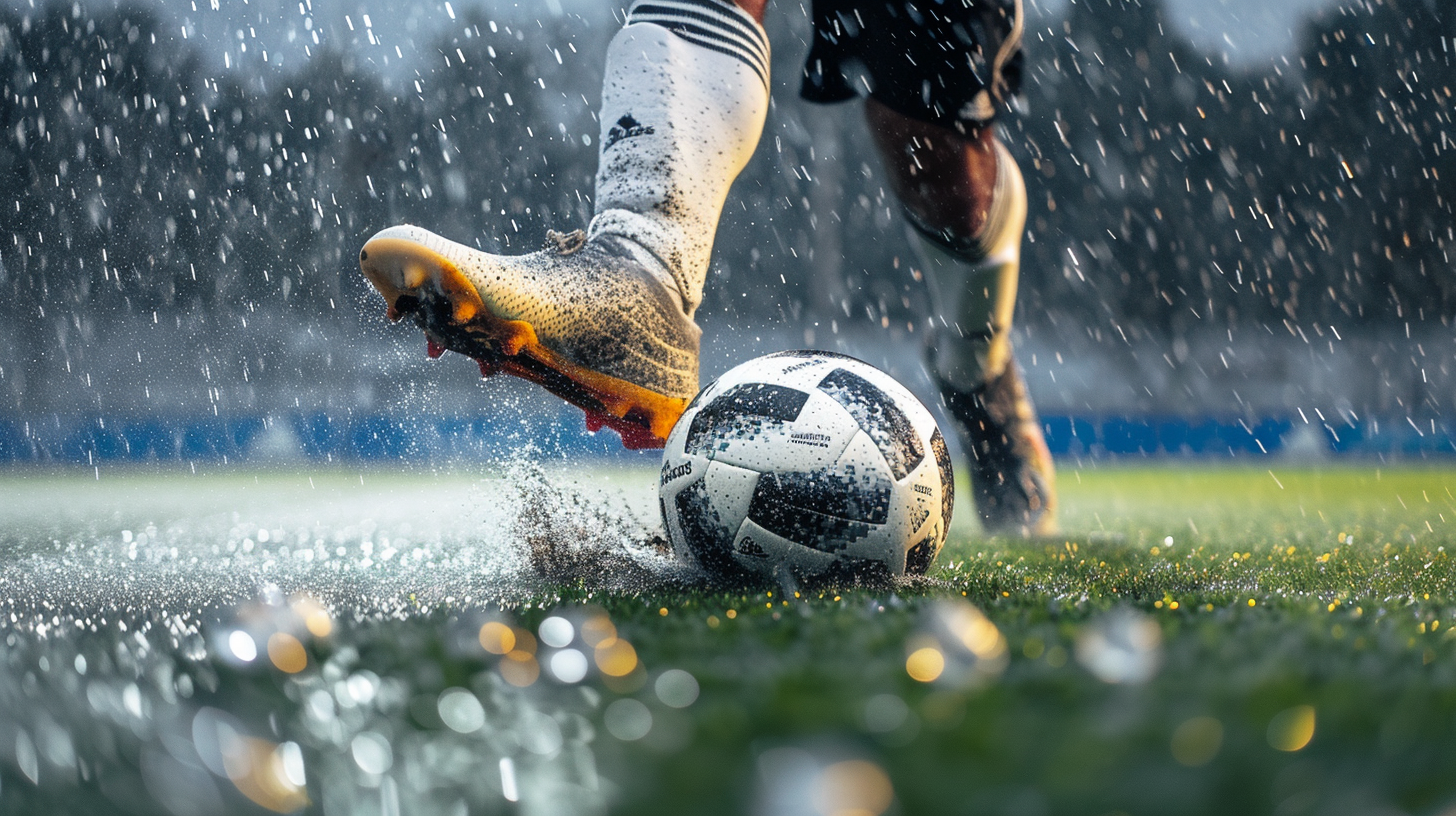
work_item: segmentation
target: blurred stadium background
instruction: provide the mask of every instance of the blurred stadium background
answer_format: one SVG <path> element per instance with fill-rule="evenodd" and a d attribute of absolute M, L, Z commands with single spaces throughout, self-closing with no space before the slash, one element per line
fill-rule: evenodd
<path fill-rule="evenodd" d="M 418 332 L 385 324 L 382 305 L 358 276 L 354 252 L 377 228 L 410 221 L 494 251 L 530 251 L 549 229 L 584 226 L 590 210 L 602 52 L 621 9 L 594 3 L 294 3 L 117 5 L 10 1 L 0 6 L 0 259 L 0 461 L 78 462 L 317 458 L 475 458 L 532 439 L 549 451 L 614 453 L 615 441 L 587 436 L 579 419 L 521 383 L 479 383 L 466 359 L 426 360 Z M 1280 5 L 1108 1 L 1031 3 L 1023 112 L 1005 119 L 1007 138 L 1026 170 L 1032 203 L 1018 322 L 1019 353 L 1057 453 L 1065 456 L 1250 455 L 1421 457 L 1452 455 L 1456 292 L 1450 257 L 1453 236 L 1450 114 L 1456 19 L 1423 0 Z M 930 397 L 918 360 L 927 297 L 855 106 L 814 108 L 795 96 L 808 25 L 797 3 L 777 3 L 767 24 L 775 39 L 774 103 L 758 156 L 737 183 L 726 211 L 701 320 L 705 329 L 704 381 L 746 357 L 794 346 L 842 350 L 887 368 Z"/>

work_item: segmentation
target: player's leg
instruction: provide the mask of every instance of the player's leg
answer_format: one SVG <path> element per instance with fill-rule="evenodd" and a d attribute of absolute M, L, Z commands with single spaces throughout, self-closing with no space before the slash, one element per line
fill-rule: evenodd
<path fill-rule="evenodd" d="M 928 365 L 958 426 L 970 463 L 976 504 L 985 528 L 998 532 L 1045 533 L 1054 528 L 1054 473 L 1038 422 L 1010 350 L 1010 333 L 1019 269 L 1020 244 L 1026 213 L 1026 192 L 1014 160 L 996 140 L 992 124 L 998 105 L 1015 93 L 1020 66 L 1021 0 L 970 0 L 958 3 L 930 4 L 900 0 L 814 0 L 815 39 L 806 63 L 802 95 L 814 101 L 831 102 L 852 98 L 868 89 L 867 117 L 895 193 L 902 202 L 930 284 L 935 328 L 927 343 Z"/>
<path fill-rule="evenodd" d="M 1054 471 L 1037 418 L 1012 355 L 1010 334 L 1019 276 L 1020 249 L 1027 208 L 1025 187 L 1015 161 L 995 137 L 993 126 L 964 123 L 957 129 L 911 119 L 870 98 L 866 115 L 896 194 L 905 210 L 931 286 L 934 328 L 927 346 L 927 362 L 949 409 L 962 428 L 962 441 L 968 449 L 974 495 L 984 526 L 996 532 L 1049 533 L 1054 529 Z"/>
<path fill-rule="evenodd" d="M 546 250 L 519 257 L 484 253 L 413 226 L 392 227 L 373 236 L 360 253 L 361 270 L 385 298 L 391 320 L 410 316 L 427 333 L 432 354 L 447 348 L 478 358 L 483 374 L 500 371 L 531 379 L 587 411 L 589 425 L 615 427 L 629 447 L 658 447 L 697 389 L 699 330 L 691 317 L 700 302 L 716 226 L 730 185 L 751 156 L 761 133 L 768 103 L 768 42 L 760 23 L 763 2 L 744 0 L 744 9 L 725 0 L 637 0 L 609 47 L 604 80 L 594 216 L 585 233 L 553 234 Z"/>

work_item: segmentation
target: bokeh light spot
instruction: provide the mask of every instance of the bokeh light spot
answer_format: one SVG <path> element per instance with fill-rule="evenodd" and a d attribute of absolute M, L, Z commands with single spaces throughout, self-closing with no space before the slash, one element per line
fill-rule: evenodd
<path fill-rule="evenodd" d="M 511 802 L 519 801 L 519 791 L 516 778 L 514 762 L 511 757 L 502 757 L 499 761 L 499 765 L 503 798 Z"/>
<path fill-rule="evenodd" d="M 1176 761 L 1185 766 L 1194 767 L 1205 765 L 1215 757 L 1221 748 L 1223 737 L 1223 727 L 1219 720 L 1206 716 L 1192 718 L 1184 722 L 1174 731 L 1171 741 L 1171 752 Z"/>
<path fill-rule="evenodd" d="M 294 596 L 292 603 L 293 612 L 302 620 L 304 626 L 311 635 L 318 638 L 329 637 L 333 631 L 333 622 L 330 613 L 315 599 L 306 595 Z"/>
<path fill-rule="evenodd" d="M 673 708 L 686 708 L 696 701 L 700 691 L 698 682 L 691 673 L 678 669 L 669 669 L 661 674 L 654 683 L 654 691 L 663 704 Z"/>
<path fill-rule="evenodd" d="M 830 765 L 821 772 L 815 784 L 814 799 L 816 810 L 824 816 L 877 816 L 889 808 L 893 800 L 893 788 L 887 773 L 875 763 L 863 760 L 849 760 Z"/>
<path fill-rule="evenodd" d="M 511 628 L 503 623 L 496 621 L 490 621 L 482 625 L 479 634 L 479 641 L 482 647 L 491 654 L 504 655 L 514 650 L 516 643 L 516 637 Z"/>
<path fill-rule="evenodd" d="M 302 752 L 298 743 L 289 741 L 279 745 L 274 754 L 278 775 L 297 789 L 303 789 L 306 784 L 306 772 Z"/>
<path fill-rule="evenodd" d="M 529 631 L 523 628 L 517 627 L 512 627 L 512 632 L 515 637 L 515 645 L 513 651 L 519 651 L 533 656 L 537 653 L 538 647 L 537 641 L 534 635 Z"/>
<path fill-rule="evenodd" d="M 581 624 L 581 637 L 586 644 L 595 648 L 605 645 L 617 637 L 616 628 L 608 617 L 602 613 L 591 617 Z"/>
<path fill-rule="evenodd" d="M 1009 650 L 1005 638 L 997 627 L 975 606 L 963 600 L 943 600 L 935 604 L 927 611 L 926 630 L 933 643 L 924 643 L 938 647 L 946 663 L 942 671 L 942 680 L 963 684 L 974 685 L 999 675 L 1007 667 Z"/>
<path fill-rule="evenodd" d="M 303 671 L 308 665 L 307 654 L 301 642 L 293 635 L 282 632 L 277 632 L 270 636 L 267 642 L 267 654 L 274 666 L 286 673 L 293 674 Z"/>
<path fill-rule="evenodd" d="M 540 667 L 534 656 L 530 653 L 519 650 L 514 650 L 505 655 L 505 659 L 500 662 L 499 669 L 502 678 L 512 685 L 523 688 L 534 684 L 539 677 Z"/>
<path fill-rule="evenodd" d="M 258 654 L 256 641 L 247 632 L 240 630 L 235 630 L 228 636 L 228 646 L 233 655 L 242 662 L 252 662 Z"/>
<path fill-rule="evenodd" d="M 1023 655 L 1027 658 L 1033 660 L 1040 658 L 1045 651 L 1045 643 L 1040 638 L 1032 637 L 1027 639 L 1023 645 Z"/>
<path fill-rule="evenodd" d="M 580 682 L 586 675 L 589 668 L 589 664 L 584 654 L 576 649 L 564 649 L 550 656 L 548 664 L 552 673 L 559 681 L 569 684 Z"/>
<path fill-rule="evenodd" d="M 324 638 L 330 636 L 333 630 L 333 623 L 330 614 L 322 608 L 317 608 L 309 612 L 304 619 L 305 626 L 314 637 Z"/>
<path fill-rule="evenodd" d="M 623 677 L 633 672 L 638 664 L 638 659 L 634 648 L 630 643 L 619 638 L 614 638 L 597 647 L 595 651 L 595 662 L 602 673 L 612 677 Z"/>
<path fill-rule="evenodd" d="M 622 698 L 608 705 L 604 713 L 604 723 L 608 731 L 616 738 L 623 741 L 634 741 L 646 736 L 650 732 L 652 725 L 652 716 L 650 711 L 643 703 L 631 698 Z"/>
<path fill-rule="evenodd" d="M 226 774 L 240 793 L 255 803 L 269 810 L 281 813 L 293 812 L 306 806 L 309 801 L 304 789 L 290 779 L 287 757 L 280 754 L 277 746 L 264 739 L 234 735 L 224 744 L 222 757 Z M 301 755 L 297 772 L 302 775 Z"/>
<path fill-rule="evenodd" d="M 537 630 L 541 641 L 550 647 L 561 648 L 569 646 L 575 635 L 574 628 L 569 620 L 559 616 L 550 616 L 543 620 Z"/>
<path fill-rule="evenodd" d="M 385 774 L 393 765 L 392 749 L 387 739 L 379 733 L 368 731 L 355 735 L 350 744 L 351 753 L 356 763 L 364 772 L 375 775 Z"/>
<path fill-rule="evenodd" d="M 1158 624 L 1145 614 L 1131 609 L 1116 609 L 1101 616 L 1084 628 L 1078 637 L 1076 645 L 1076 658 L 1096 677 L 1106 683 L 1140 684 L 1148 681 L 1155 675 L 1161 663 L 1162 634 Z"/>
<path fill-rule="evenodd" d="M 906 670 L 910 677 L 918 681 L 927 683 L 936 680 L 944 670 L 945 664 L 944 655 L 936 648 L 926 646 L 913 651 L 906 660 Z"/>
<path fill-rule="evenodd" d="M 1282 711 L 1274 716 L 1268 727 L 1267 736 L 1269 744 L 1277 750 L 1288 752 L 1298 751 L 1306 747 L 1314 736 L 1316 724 L 1316 712 L 1313 706 L 1300 705 Z"/>
<path fill-rule="evenodd" d="M 902 698 L 893 694 L 878 694 L 866 701 L 863 713 L 863 723 L 867 731 L 874 733 L 891 733 L 905 724 L 910 714 L 910 709 Z"/>
<path fill-rule="evenodd" d="M 461 688 L 450 688 L 440 694 L 437 704 L 438 713 L 442 722 L 452 730 L 463 734 L 478 731 L 485 723 L 485 713 L 478 699 L 468 690 Z"/>

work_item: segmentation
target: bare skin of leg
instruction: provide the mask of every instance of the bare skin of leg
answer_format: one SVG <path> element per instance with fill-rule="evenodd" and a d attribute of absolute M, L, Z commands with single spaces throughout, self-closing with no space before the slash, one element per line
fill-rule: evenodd
<path fill-rule="evenodd" d="M 870 98 L 866 103 L 866 120 L 889 176 L 891 189 L 919 224 L 962 243 L 980 240 L 986 228 L 997 180 L 997 145 L 993 127 L 947 128 L 909 118 Z M 1014 366 L 983 387 L 979 397 L 967 398 L 970 411 L 955 411 L 972 434 L 973 486 L 983 523 L 989 529 L 1025 535 L 1051 533 L 1055 528 L 1054 469 L 1020 379 Z M 767 0 L 734 0 L 735 4 L 762 23 Z M 998 294 L 1014 299 L 1014 264 L 1010 286 L 997 287 Z M 988 312 L 997 304 L 987 302 Z M 1007 346 L 1004 332 L 1000 345 Z"/>
<path fill-rule="evenodd" d="M 892 190 L 908 210 L 923 224 L 961 239 L 973 239 L 984 228 L 996 180 L 995 134 L 992 127 L 970 128 L 963 134 L 955 130 L 909 118 L 872 99 L 867 99 L 865 110 L 867 123 L 888 172 Z"/>
<path fill-rule="evenodd" d="M 762 25 L 768 0 L 734 0 L 735 5 L 746 12 Z"/>
<path fill-rule="evenodd" d="M 982 273 L 1000 277 L 999 286 L 986 279 L 984 290 L 977 284 L 961 292 L 974 305 L 977 291 L 985 291 L 986 299 L 980 303 L 989 322 L 1001 327 L 995 337 L 989 338 L 981 371 L 990 378 L 942 390 L 950 409 L 968 433 L 974 495 L 985 529 L 1021 535 L 1046 535 L 1055 530 L 1054 468 L 1017 369 L 1010 365 L 1009 327 L 1015 294 L 1015 264 L 1011 263 L 1009 275 L 1003 262 Z M 965 133 L 910 119 L 871 99 L 866 106 L 866 119 L 888 172 L 892 190 L 914 218 L 927 227 L 962 242 L 980 241 L 985 230 L 997 181 L 997 143 L 992 127 L 968 128 Z M 1020 223 L 1014 235 L 1019 242 Z"/>

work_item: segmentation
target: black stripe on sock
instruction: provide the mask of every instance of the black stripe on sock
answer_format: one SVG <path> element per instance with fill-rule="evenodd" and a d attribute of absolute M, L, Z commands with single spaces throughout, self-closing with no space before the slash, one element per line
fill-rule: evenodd
<path fill-rule="evenodd" d="M 645 3 L 635 9 L 629 18 L 629 22 L 637 21 L 642 22 L 668 20 L 680 21 L 686 24 L 697 23 L 732 41 L 739 43 L 747 52 L 755 56 L 763 65 L 767 66 L 768 48 L 761 40 L 745 36 L 744 32 L 736 27 L 724 25 L 724 21 L 721 17 L 669 7 Z"/>
<path fill-rule="evenodd" d="M 704 48 L 738 59 L 751 69 L 767 87 L 768 81 L 766 69 L 749 54 L 738 41 L 729 39 L 719 34 L 714 30 L 676 19 L 651 17 L 639 18 L 634 16 L 628 23 L 650 23 L 662 26 L 687 41 Z"/>
<path fill-rule="evenodd" d="M 690 16 L 703 15 L 703 19 L 711 17 L 713 22 L 733 28 L 756 46 L 754 50 L 767 53 L 770 47 L 766 36 L 759 25 L 745 12 L 736 5 L 726 0 L 655 0 L 639 0 L 629 13 L 635 13 L 639 10 Z M 700 11 L 694 12 L 679 6 L 694 7 Z M 669 2 L 675 5 L 658 5 L 663 2 Z"/>
<path fill-rule="evenodd" d="M 721 6 L 706 0 L 672 0 L 676 2 L 696 6 L 704 12 L 646 2 L 642 2 L 633 7 L 627 18 L 627 24 L 640 23 L 652 23 L 668 29 L 689 42 L 738 59 L 750 67 L 767 87 L 769 68 L 767 45 L 761 33 L 755 29 L 746 27 L 726 14 Z"/>

